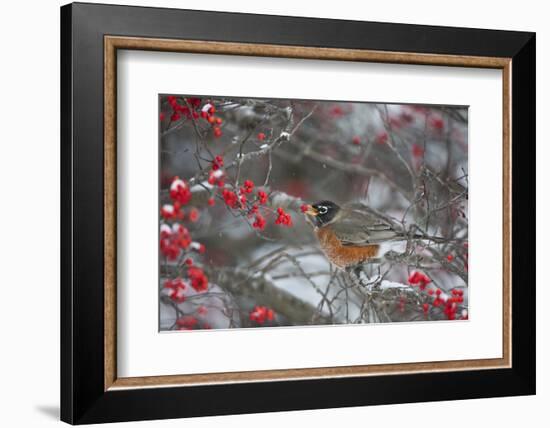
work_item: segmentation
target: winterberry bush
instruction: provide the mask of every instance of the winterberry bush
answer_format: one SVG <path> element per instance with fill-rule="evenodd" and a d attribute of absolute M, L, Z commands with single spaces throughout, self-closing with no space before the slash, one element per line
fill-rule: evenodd
<path fill-rule="evenodd" d="M 160 330 L 176 330 L 409 321 L 464 320 L 468 318 L 468 158 L 467 109 L 456 107 L 428 106 L 164 95 L 160 97 L 159 125 L 160 131 L 159 282 Z M 331 200 L 341 205 L 352 201 L 364 203 L 388 221 L 411 232 L 406 240 L 382 246 L 380 257 L 349 272 L 333 267 L 322 252 L 310 225 L 303 219 L 307 204 L 321 200 Z M 422 233 L 439 237 L 436 241 L 422 240 Z"/>

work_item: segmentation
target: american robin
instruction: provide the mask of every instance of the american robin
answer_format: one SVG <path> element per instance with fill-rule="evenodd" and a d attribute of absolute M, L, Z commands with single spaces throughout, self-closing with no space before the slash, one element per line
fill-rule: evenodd
<path fill-rule="evenodd" d="M 322 250 L 330 261 L 336 266 L 343 269 L 353 268 L 372 259 L 377 258 L 381 243 L 392 241 L 408 240 L 409 236 L 405 231 L 399 230 L 398 226 L 390 222 L 363 204 L 359 203 L 348 204 L 341 207 L 330 201 L 322 201 L 313 204 L 304 206 L 304 213 L 309 223 L 313 226 Z"/>

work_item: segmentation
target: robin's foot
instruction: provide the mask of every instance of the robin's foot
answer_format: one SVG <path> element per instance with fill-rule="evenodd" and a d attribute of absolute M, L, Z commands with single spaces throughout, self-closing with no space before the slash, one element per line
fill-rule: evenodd
<path fill-rule="evenodd" d="M 364 268 L 365 266 L 363 264 L 355 266 L 346 268 L 346 271 L 354 282 L 358 285 L 372 290 L 376 290 L 380 288 L 381 280 L 382 278 L 380 270 L 380 266 L 378 266 L 378 274 L 373 274 L 371 270 L 370 275 L 366 272 Z"/>

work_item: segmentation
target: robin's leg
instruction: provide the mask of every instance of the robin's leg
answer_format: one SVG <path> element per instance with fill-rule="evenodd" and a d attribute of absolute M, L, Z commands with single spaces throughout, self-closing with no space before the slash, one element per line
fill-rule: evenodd
<path fill-rule="evenodd" d="M 352 266 L 346 266 L 344 269 L 346 273 L 354 278 L 360 279 L 360 271 L 361 273 L 360 265 L 354 265 Z"/>
<path fill-rule="evenodd" d="M 350 276 L 355 281 L 360 285 L 366 287 L 379 288 L 381 281 L 378 280 L 382 277 L 381 274 L 380 263 L 377 267 L 378 273 L 376 276 L 374 281 L 371 281 L 372 271 L 370 276 L 365 269 L 365 264 L 370 266 L 373 259 L 370 259 L 368 263 L 363 263 L 352 266 L 346 268 L 346 270 Z M 366 281 L 361 278 L 361 273 L 364 273 L 366 277 Z"/>
<path fill-rule="evenodd" d="M 353 265 L 351 266 L 346 266 L 344 269 L 348 276 L 350 278 L 354 285 L 361 286 L 363 285 L 361 278 L 361 266 L 359 265 Z"/>
<path fill-rule="evenodd" d="M 361 272 L 363 272 L 363 268 L 361 264 L 357 265 L 352 268 L 352 272 L 354 273 L 356 277 L 360 279 L 361 277 Z"/>

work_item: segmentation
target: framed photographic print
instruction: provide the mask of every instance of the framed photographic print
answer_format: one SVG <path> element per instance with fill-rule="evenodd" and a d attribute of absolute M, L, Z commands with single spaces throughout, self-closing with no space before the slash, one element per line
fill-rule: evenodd
<path fill-rule="evenodd" d="M 535 390 L 534 172 L 535 140 L 535 37 L 533 33 L 86 4 L 61 7 L 62 192 L 61 395 L 62 420 L 74 424 L 534 394 Z"/>

